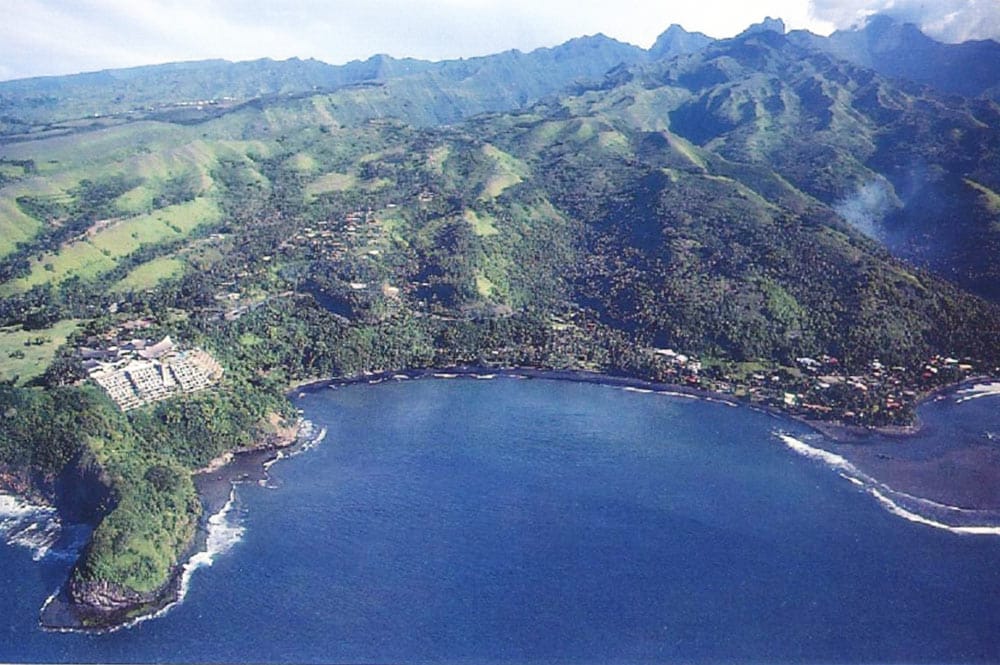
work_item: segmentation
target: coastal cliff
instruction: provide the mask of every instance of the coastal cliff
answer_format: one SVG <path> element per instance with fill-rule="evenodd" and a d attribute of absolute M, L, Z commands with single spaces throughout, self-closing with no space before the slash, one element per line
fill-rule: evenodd
<path fill-rule="evenodd" d="M 96 527 L 90 541 L 81 554 L 61 592 L 42 609 L 41 622 L 46 628 L 106 632 L 162 610 L 181 598 L 194 561 L 207 548 L 211 518 L 225 508 L 234 483 L 265 478 L 264 464 L 278 455 L 276 451 L 296 443 L 302 431 L 301 423 L 288 424 L 274 414 L 266 419 L 269 426 L 255 445 L 243 446 L 220 455 L 216 462 L 196 471 L 176 469 L 161 465 L 150 466 L 143 475 L 144 492 L 126 488 L 119 492 L 109 473 L 92 457 L 83 457 L 50 482 L 52 503 L 65 506 L 64 515 L 75 521 L 85 520 Z M 168 561 L 161 569 L 153 569 L 149 559 L 139 558 L 130 542 L 159 542 L 162 547 L 154 555 Z"/>
<path fill-rule="evenodd" d="M 124 620 L 166 604 L 169 600 L 169 591 L 177 585 L 172 582 L 153 592 L 142 593 L 102 580 L 91 581 L 80 579 L 74 576 L 70 581 L 68 591 L 68 599 L 80 620 L 80 627 L 91 627 L 106 628 Z"/>
<path fill-rule="evenodd" d="M 9 465 L 0 465 L 0 491 L 18 496 L 26 500 L 55 508 L 62 521 L 72 523 L 84 523 L 95 525 L 114 507 L 116 499 L 111 479 L 92 454 L 87 451 L 80 451 L 58 474 L 46 473 L 36 468 L 28 468 Z"/>

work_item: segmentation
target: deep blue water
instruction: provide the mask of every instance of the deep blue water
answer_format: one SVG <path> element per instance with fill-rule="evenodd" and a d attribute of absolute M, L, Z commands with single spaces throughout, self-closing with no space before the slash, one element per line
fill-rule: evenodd
<path fill-rule="evenodd" d="M 1000 661 L 1000 537 L 960 536 L 900 519 L 883 510 L 868 494 L 815 461 L 793 454 L 774 437 L 775 429 L 804 435 L 802 427 L 742 408 L 592 385 L 536 380 L 469 380 L 354 386 L 319 392 L 298 400 L 307 417 L 330 430 L 321 446 L 272 467 L 276 488 L 240 486 L 237 510 L 244 538 L 208 568 L 197 570 L 185 602 L 163 617 L 105 636 L 42 633 L 36 626 L 38 609 L 64 576 L 68 563 L 50 558 L 35 562 L 26 548 L 0 545 L 0 661 L 418 662 L 807 661 Z M 955 417 L 982 419 L 997 431 L 996 397 L 960 405 Z"/>

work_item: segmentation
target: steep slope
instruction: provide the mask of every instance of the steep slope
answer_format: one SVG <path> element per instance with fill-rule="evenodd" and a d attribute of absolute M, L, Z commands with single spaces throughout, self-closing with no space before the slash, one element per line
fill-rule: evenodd
<path fill-rule="evenodd" d="M 826 38 L 806 32 L 795 32 L 790 36 L 799 44 L 828 53 L 836 57 L 875 71 L 888 78 L 903 79 L 932 86 L 941 92 L 969 97 L 982 96 L 1000 100 L 1000 44 L 992 40 L 972 41 L 959 44 L 944 44 L 925 35 L 913 24 L 899 22 L 888 16 L 875 14 L 860 28 L 836 31 Z"/>
<path fill-rule="evenodd" d="M 1000 230 L 993 193 L 1000 187 L 996 174 L 1000 171 L 1000 109 L 994 103 L 939 96 L 927 88 L 889 81 L 867 70 L 803 47 L 777 32 L 764 32 L 714 44 L 696 55 L 634 70 L 645 86 L 668 89 L 677 101 L 667 111 L 672 131 L 732 161 L 769 166 L 799 189 L 827 204 L 864 232 L 886 243 L 894 253 L 926 266 L 983 295 L 996 298 L 1000 274 L 991 258 L 1000 246 Z"/>
<path fill-rule="evenodd" d="M 825 354 L 839 356 L 858 368 L 876 356 L 905 364 L 936 349 L 959 348 L 978 355 L 988 354 L 998 335 L 981 338 L 978 331 L 991 329 L 999 311 L 922 272 L 911 269 L 843 222 L 833 209 L 798 189 L 765 166 L 741 164 L 693 145 L 668 130 L 646 131 L 600 111 L 564 118 L 572 100 L 546 119 L 527 118 L 497 135 L 495 140 L 529 164 L 553 202 L 566 216 L 585 222 L 587 247 L 573 275 L 574 300 L 595 310 L 602 320 L 652 345 L 677 347 L 740 361 L 769 358 L 793 365 L 796 357 Z M 587 107 L 604 107 L 610 100 L 596 97 Z M 607 93 L 629 99 L 632 87 Z M 956 315 L 967 323 L 957 327 L 948 324 Z"/>
<path fill-rule="evenodd" d="M 711 37 L 699 32 L 688 32 L 681 25 L 673 24 L 660 34 L 649 50 L 650 57 L 654 59 L 668 59 L 678 56 L 697 52 L 714 41 Z"/>

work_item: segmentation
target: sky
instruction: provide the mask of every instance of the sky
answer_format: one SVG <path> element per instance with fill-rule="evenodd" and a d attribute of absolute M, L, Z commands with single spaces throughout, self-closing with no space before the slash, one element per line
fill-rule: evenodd
<path fill-rule="evenodd" d="M 335 65 L 381 53 L 435 60 L 483 55 L 514 48 L 527 51 L 597 32 L 647 48 L 672 23 L 719 38 L 730 37 L 767 16 L 783 18 L 790 29 L 807 29 L 820 34 L 854 26 L 874 12 L 887 13 L 917 24 L 938 40 L 956 42 L 971 38 L 1000 38 L 1000 0 L 352 0 L 0 0 L 4 18 L 0 26 L 0 80 L 199 59 L 315 58 Z"/>

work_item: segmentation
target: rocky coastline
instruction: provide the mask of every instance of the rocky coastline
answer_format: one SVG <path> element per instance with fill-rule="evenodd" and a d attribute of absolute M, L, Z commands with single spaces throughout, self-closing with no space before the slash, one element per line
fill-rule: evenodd
<path fill-rule="evenodd" d="M 41 625 L 48 630 L 66 631 L 109 632 L 159 614 L 183 597 L 187 562 L 206 549 L 209 520 L 227 507 L 235 485 L 247 482 L 266 482 L 268 465 L 279 457 L 307 444 L 315 435 L 309 423 L 299 420 L 293 428 L 282 429 L 254 448 L 230 451 L 194 473 L 195 485 L 204 508 L 194 540 L 175 567 L 168 581 L 159 589 L 146 595 L 105 583 L 82 583 L 71 578 L 60 592 L 49 599 L 41 613 Z M 754 405 L 729 395 L 686 386 L 580 370 L 557 370 L 521 367 L 458 366 L 454 367 L 401 370 L 316 380 L 292 386 L 290 396 L 341 386 L 434 378 L 490 379 L 499 377 L 515 379 L 538 379 L 578 382 L 720 402 L 732 406 L 748 406 L 776 417 L 793 419 L 817 431 L 833 443 L 828 447 L 865 469 L 883 464 L 872 476 L 889 476 L 904 491 L 919 491 L 919 485 L 935 487 L 934 499 L 945 503 L 958 502 L 976 509 L 1000 509 L 1000 502 L 968 499 L 967 487 L 949 494 L 939 482 L 928 482 L 926 469 L 908 475 L 917 481 L 906 484 L 907 474 L 887 473 L 895 458 L 878 447 L 913 440 L 923 425 L 919 421 L 907 427 L 870 428 L 805 418 L 773 407 Z M 109 483 L 93 460 L 79 459 L 59 477 L 47 477 L 16 469 L 0 468 L 0 489 L 54 507 L 69 518 L 97 520 L 114 502 Z M 920 404 L 987 378 L 979 377 L 937 390 L 921 399 Z M 968 456 L 977 464 L 987 463 L 1000 487 L 1000 453 L 992 460 L 979 455 Z"/>
<path fill-rule="evenodd" d="M 40 614 L 40 624 L 44 629 L 56 631 L 81 631 L 97 633 L 111 632 L 162 613 L 181 600 L 194 558 L 206 552 L 211 518 L 224 511 L 231 498 L 234 486 L 241 483 L 267 481 L 267 465 L 280 456 L 308 443 L 315 435 L 309 423 L 300 419 L 290 428 L 284 428 L 255 447 L 230 451 L 194 474 L 195 485 L 202 504 L 202 514 L 193 540 L 175 565 L 168 580 L 158 589 L 148 593 L 141 593 L 104 582 L 81 581 L 71 574 L 66 584 L 47 601 Z"/>

